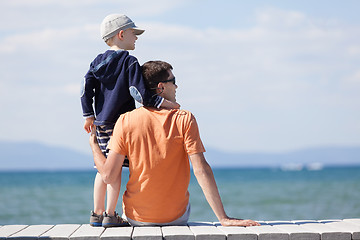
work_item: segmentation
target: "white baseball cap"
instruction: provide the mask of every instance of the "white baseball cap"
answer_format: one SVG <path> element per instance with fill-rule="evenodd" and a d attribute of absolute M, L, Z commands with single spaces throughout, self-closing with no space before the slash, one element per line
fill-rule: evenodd
<path fill-rule="evenodd" d="M 141 35 L 145 30 L 139 29 L 131 19 L 125 15 L 121 14 L 111 14 L 107 16 L 106 16 L 102 22 L 100 27 L 101 37 L 102 37 L 104 41 L 106 41 L 117 34 L 120 30 L 125 30 L 129 28 L 131 28 L 135 30 L 135 34 L 137 35 Z"/>

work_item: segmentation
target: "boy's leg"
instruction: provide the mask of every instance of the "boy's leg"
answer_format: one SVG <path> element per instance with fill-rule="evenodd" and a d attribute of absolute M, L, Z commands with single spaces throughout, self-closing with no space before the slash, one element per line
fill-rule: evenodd
<path fill-rule="evenodd" d="M 96 134 L 98 143 L 100 148 L 105 156 L 106 158 L 109 150 L 107 148 L 111 136 L 113 131 L 114 125 L 102 125 L 96 127 Z M 114 215 L 115 210 L 118 199 L 118 197 L 120 190 L 120 184 L 116 180 L 115 183 L 110 185 L 107 185 L 104 191 L 104 202 L 105 200 L 106 188 L 107 190 L 107 213 L 111 215 Z M 121 174 L 119 174 L 120 176 L 119 180 L 121 180 Z M 100 175 L 99 173 L 99 177 L 101 178 Z"/>
<path fill-rule="evenodd" d="M 94 190 L 93 194 L 94 202 L 94 209 L 91 213 L 90 220 L 90 225 L 95 226 L 102 226 L 103 216 L 104 211 L 105 213 L 105 202 L 107 186 L 103 181 L 101 176 L 99 172 L 97 172 L 94 183 Z M 106 146 L 112 132 L 112 129 L 108 135 L 108 129 L 104 126 L 96 126 L 96 135 L 99 146 L 106 158 L 107 153 Z"/>
<path fill-rule="evenodd" d="M 114 125 L 102 125 L 100 126 L 96 126 L 96 135 L 98 143 L 99 146 L 101 150 L 105 157 L 107 157 L 108 153 L 107 145 L 108 145 L 111 136 L 113 131 Z M 105 184 L 102 180 L 101 176 L 98 172 L 96 178 L 98 178 L 98 181 L 96 181 L 96 185 L 97 183 L 99 187 L 99 196 L 97 196 L 97 203 L 93 205 L 102 204 L 101 206 L 97 205 L 99 210 L 101 209 L 103 211 L 99 214 L 103 214 L 105 210 L 105 198 L 107 189 L 111 189 L 109 190 L 112 191 L 110 186 Z M 114 210 L 112 211 L 115 211 L 116 203 L 115 201 L 115 204 L 110 201 L 114 198 L 112 197 L 109 198 L 112 195 L 108 193 L 108 199 L 107 201 L 109 204 L 109 199 L 111 204 L 114 204 Z M 94 189 L 94 202 L 95 200 L 95 187 Z M 97 213 L 95 209 L 94 211 L 98 214 L 100 213 Z M 101 192 L 100 190 L 101 187 Z"/>
<path fill-rule="evenodd" d="M 121 174 L 119 174 L 118 178 L 113 182 L 115 183 L 109 184 L 107 186 L 107 206 L 106 211 L 104 214 L 104 219 L 102 223 L 102 226 L 106 228 L 108 227 L 112 227 L 129 226 L 128 222 L 123 220 L 115 211 L 120 191 L 121 183 Z"/>
<path fill-rule="evenodd" d="M 104 214 L 104 217 L 102 223 L 102 227 L 108 227 L 125 226 L 129 224 L 123 221 L 116 213 L 115 211 L 120 191 L 121 179 L 121 172 L 116 181 L 112 184 L 108 184 L 105 189 L 107 189 L 107 210 Z M 111 136 L 113 131 L 114 125 L 104 125 L 96 127 L 96 134 L 98 143 L 100 148 L 105 156 L 107 157 L 108 153 L 107 145 L 108 145 Z M 105 191 L 104 193 L 104 199 L 105 197 Z M 99 173 L 100 179 L 101 177 Z"/>
<path fill-rule="evenodd" d="M 101 175 L 97 172 L 94 183 L 94 212 L 99 215 L 102 215 L 105 210 L 105 199 L 107 186 L 103 181 Z"/>
<path fill-rule="evenodd" d="M 100 227 L 102 226 L 103 218 L 103 213 L 105 210 L 105 203 L 106 185 L 102 180 L 101 175 L 97 172 L 94 182 L 94 190 L 93 194 L 94 202 L 94 209 L 91 213 L 90 220 L 90 225 L 96 227 Z"/>
<path fill-rule="evenodd" d="M 121 182 L 121 175 L 120 173 L 116 181 L 113 182 L 115 183 L 109 184 L 107 186 L 107 205 L 106 210 L 107 214 L 112 215 L 114 215 L 116 208 L 117 203 L 120 192 Z"/>

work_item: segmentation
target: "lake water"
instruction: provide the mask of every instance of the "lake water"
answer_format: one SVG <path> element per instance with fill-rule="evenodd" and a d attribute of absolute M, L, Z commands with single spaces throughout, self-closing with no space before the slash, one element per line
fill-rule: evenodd
<path fill-rule="evenodd" d="M 283 171 L 279 169 L 214 169 L 215 176 L 225 208 L 229 216 L 257 220 L 295 220 L 360 218 L 360 167 L 338 167 L 336 168 L 325 168 L 315 171 L 304 170 L 298 171 Z M 95 171 L 69 171 L 67 172 L 0 172 L 0 225 L 15 224 L 50 224 L 73 223 L 88 223 L 89 217 L 93 204 L 92 196 Z M 217 221 L 205 199 L 193 175 L 189 189 L 192 209 L 190 221 Z M 123 185 L 126 181 L 128 174 L 123 174 Z M 120 202 L 116 211 L 121 212 Z"/>

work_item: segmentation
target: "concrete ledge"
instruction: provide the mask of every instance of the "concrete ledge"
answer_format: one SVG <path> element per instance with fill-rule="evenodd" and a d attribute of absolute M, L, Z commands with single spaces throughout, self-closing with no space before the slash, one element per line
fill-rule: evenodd
<path fill-rule="evenodd" d="M 219 223 L 199 222 L 192 222 L 185 226 L 147 227 L 132 227 L 112 228 L 92 227 L 87 224 L 33 225 L 8 225 L 0 226 L 0 240 L 4 239 L 31 240 L 39 239 L 44 240 L 130 240 L 199 240 L 233 240 L 237 239 L 246 240 L 360 240 L 360 219 L 344 219 L 342 220 L 317 220 L 281 221 L 260 221 L 261 226 L 253 227 L 223 227 Z"/>

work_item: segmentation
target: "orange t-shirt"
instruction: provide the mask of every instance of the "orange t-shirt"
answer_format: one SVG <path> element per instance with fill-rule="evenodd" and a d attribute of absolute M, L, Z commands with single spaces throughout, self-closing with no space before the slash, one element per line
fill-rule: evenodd
<path fill-rule="evenodd" d="M 132 111 L 121 115 L 116 124 L 108 147 L 113 151 L 129 157 L 129 180 L 123 198 L 123 208 L 127 217 L 140 222 L 163 223 L 170 222 L 180 217 L 185 213 L 189 198 L 188 187 L 190 179 L 190 166 L 188 156 L 196 153 L 205 152 L 199 133 L 195 117 L 189 111 L 183 110 L 171 110 L 142 107 Z"/>

